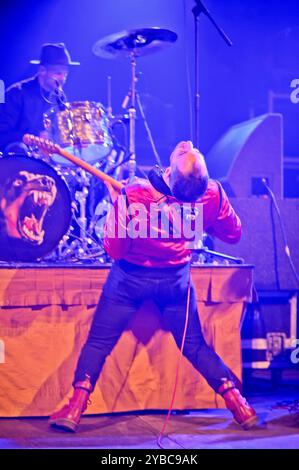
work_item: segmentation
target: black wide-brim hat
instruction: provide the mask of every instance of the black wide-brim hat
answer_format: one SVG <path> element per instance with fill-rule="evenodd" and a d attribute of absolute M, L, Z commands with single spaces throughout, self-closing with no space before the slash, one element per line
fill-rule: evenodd
<path fill-rule="evenodd" d="M 70 55 L 64 43 L 49 43 L 47 44 L 43 44 L 41 49 L 40 60 L 31 60 L 30 63 L 33 64 L 37 64 L 46 66 L 49 65 L 61 65 L 65 66 L 76 65 L 80 65 L 80 63 L 78 62 L 71 61 Z"/>

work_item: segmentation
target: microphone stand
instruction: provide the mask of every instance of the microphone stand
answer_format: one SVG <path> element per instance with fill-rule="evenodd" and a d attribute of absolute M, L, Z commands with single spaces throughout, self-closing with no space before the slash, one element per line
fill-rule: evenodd
<path fill-rule="evenodd" d="M 199 53 L 198 55 L 199 47 L 199 16 L 202 12 L 207 16 L 228 46 L 232 46 L 233 44 L 229 37 L 225 33 L 222 28 L 220 28 L 214 19 L 209 11 L 200 0 L 195 0 L 196 4 L 192 10 L 194 16 L 195 26 L 195 91 L 194 104 L 195 110 L 194 117 L 194 137 L 195 141 L 194 143 L 196 148 L 199 148 L 199 116 L 200 104 L 199 81 Z"/>
<path fill-rule="evenodd" d="M 235 257 L 218 252 L 214 251 L 204 248 L 200 248 L 198 249 L 194 249 L 193 251 L 200 254 L 204 254 L 209 255 L 213 257 L 222 259 L 228 261 L 232 263 L 240 264 L 244 264 L 244 259 Z"/>

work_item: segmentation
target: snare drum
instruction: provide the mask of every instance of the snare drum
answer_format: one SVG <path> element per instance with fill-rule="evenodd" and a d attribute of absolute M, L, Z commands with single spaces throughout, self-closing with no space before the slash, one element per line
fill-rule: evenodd
<path fill-rule="evenodd" d="M 108 119 L 103 107 L 100 103 L 86 101 L 78 102 L 65 103 L 65 109 L 60 110 L 56 107 L 44 114 L 44 125 L 50 139 L 72 154 L 91 164 L 95 163 L 107 156 L 110 152 L 113 144 L 108 125 Z M 60 156 L 54 154 L 52 157 L 55 162 L 63 166 L 72 166 L 72 163 L 67 161 Z"/>
<path fill-rule="evenodd" d="M 57 247 L 59 242 L 69 229 L 72 215 L 70 192 L 63 178 L 49 165 L 42 160 L 22 155 L 8 156 L 0 159 L 0 260 L 7 261 L 24 261 L 28 262 L 37 260 L 47 255 Z"/>

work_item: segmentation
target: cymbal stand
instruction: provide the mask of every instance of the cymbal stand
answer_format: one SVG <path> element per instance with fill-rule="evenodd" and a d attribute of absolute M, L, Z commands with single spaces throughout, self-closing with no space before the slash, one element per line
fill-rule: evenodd
<path fill-rule="evenodd" d="M 86 211 L 87 199 L 89 191 L 90 181 L 88 174 L 82 169 L 77 169 L 77 177 L 76 179 L 80 186 L 80 190 L 75 191 L 75 198 L 79 205 L 79 217 L 77 218 L 77 222 L 79 227 L 80 239 L 80 243 L 77 239 L 77 245 L 80 245 L 78 249 L 77 255 L 80 259 L 80 256 L 85 254 L 88 247 L 86 236 L 87 228 L 87 222 Z M 74 143 L 75 149 L 75 153 L 78 152 L 78 157 L 82 159 L 82 144 L 80 139 L 74 132 L 74 128 L 73 115 L 72 118 L 72 138 Z"/>

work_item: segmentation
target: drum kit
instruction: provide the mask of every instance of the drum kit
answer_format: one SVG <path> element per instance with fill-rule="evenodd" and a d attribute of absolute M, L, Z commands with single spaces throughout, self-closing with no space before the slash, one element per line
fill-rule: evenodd
<path fill-rule="evenodd" d="M 106 263 L 107 258 L 102 246 L 105 219 L 110 203 L 106 186 L 102 181 L 72 161 L 64 158 L 63 151 L 52 152 L 50 157 L 46 152 L 37 152 L 33 145 L 30 157 L 19 155 L 0 158 L 0 260 L 18 262 L 84 262 L 88 261 Z M 93 52 L 96 56 L 109 59 L 129 58 L 131 67 L 131 82 L 126 109 L 127 115 L 119 117 L 129 124 L 129 148 L 125 149 L 118 145 L 113 132 L 113 126 L 118 118 L 112 115 L 111 99 L 106 109 L 101 103 L 87 101 L 73 102 L 60 101 L 44 115 L 45 134 L 57 147 L 74 156 L 82 162 L 98 171 L 97 175 L 103 173 L 111 176 L 118 181 L 126 177 L 130 180 L 135 177 L 136 167 L 135 140 L 136 106 L 138 102 L 136 64 L 138 57 L 160 51 L 177 40 L 177 34 L 168 30 L 154 27 L 125 31 L 104 37 L 94 44 Z"/>

